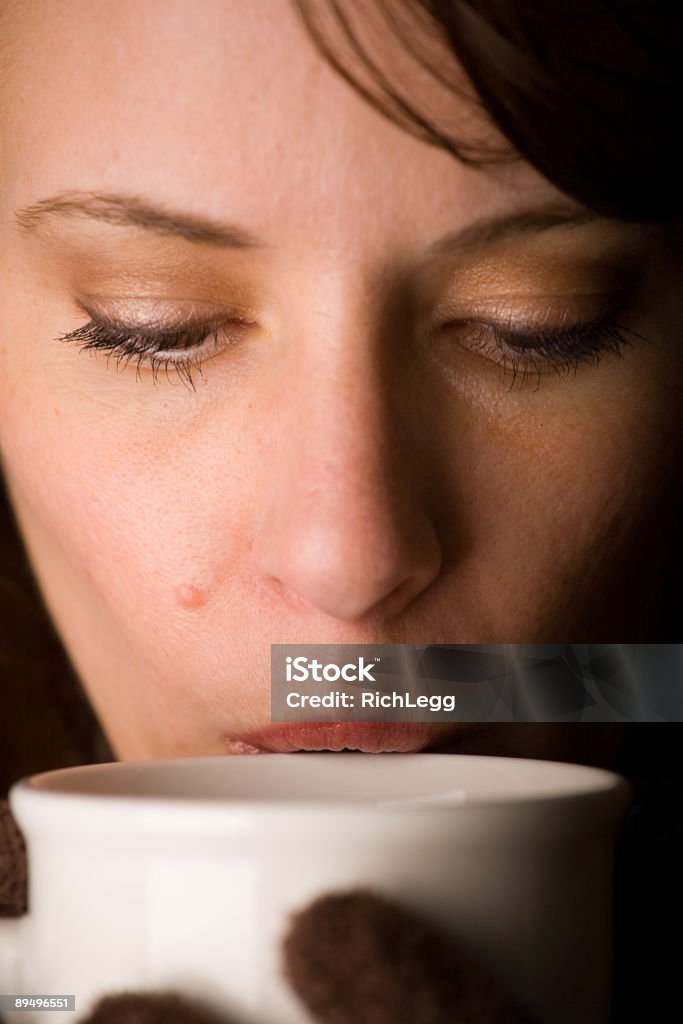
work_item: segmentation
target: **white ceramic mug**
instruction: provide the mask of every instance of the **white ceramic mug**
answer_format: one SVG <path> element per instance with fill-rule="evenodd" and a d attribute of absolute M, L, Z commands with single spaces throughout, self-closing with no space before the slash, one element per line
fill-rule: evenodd
<path fill-rule="evenodd" d="M 612 915 L 612 865 L 615 828 L 629 800 L 629 785 L 617 775 L 585 766 L 522 759 L 430 754 L 311 754 L 307 753 L 118 763 L 59 770 L 20 781 L 10 792 L 10 805 L 27 841 L 29 864 L 29 913 L 21 919 L 0 922 L 0 993 L 76 994 L 76 1012 L 9 1012 L 10 1024 L 74 1024 L 101 994 L 119 990 L 172 989 L 198 998 L 250 1024 L 302 1024 L 310 1019 L 280 976 L 280 942 L 290 914 L 323 892 L 368 886 L 414 909 L 449 930 L 526 1007 L 547 1024 L 606 1024 L 609 1010 Z"/>

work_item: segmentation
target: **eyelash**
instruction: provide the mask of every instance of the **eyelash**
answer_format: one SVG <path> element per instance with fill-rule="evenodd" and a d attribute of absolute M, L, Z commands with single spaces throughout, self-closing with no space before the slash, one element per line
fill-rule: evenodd
<path fill-rule="evenodd" d="M 596 368 L 604 356 L 610 353 L 621 358 L 624 348 L 633 345 L 632 338 L 647 341 L 643 336 L 610 318 L 605 318 L 553 330 L 514 330 L 500 324 L 463 320 L 450 322 L 444 326 L 447 331 L 464 328 L 466 332 L 462 338 L 470 349 L 496 362 L 507 373 L 511 373 L 510 391 L 515 386 L 525 387 L 531 380 L 536 379 L 536 390 L 540 386 L 542 378 L 550 369 L 563 381 L 571 374 L 575 375 L 582 364 L 591 364 Z"/>
<path fill-rule="evenodd" d="M 621 357 L 623 348 L 632 344 L 630 336 L 646 341 L 642 336 L 611 319 L 602 319 L 551 331 L 514 329 L 494 323 L 469 320 L 450 321 L 440 329 L 449 332 L 457 329 L 466 333 L 460 336 L 470 349 L 492 360 L 512 375 L 510 389 L 517 385 L 524 386 L 535 377 L 537 389 L 548 368 L 564 380 L 583 364 L 598 365 L 604 355 L 610 353 Z M 159 371 L 173 369 L 188 389 L 196 390 L 192 373 L 195 369 L 201 377 L 203 360 L 238 339 L 229 337 L 228 327 L 251 327 L 251 322 L 241 318 L 162 331 L 150 329 L 131 328 L 123 324 L 93 320 L 71 332 L 59 336 L 58 340 L 78 344 L 81 351 L 91 350 L 107 352 L 107 367 L 111 357 L 115 355 L 117 370 L 136 359 L 136 379 L 140 379 L 140 368 L 144 365 L 151 367 L 153 383 L 157 383 Z"/>
<path fill-rule="evenodd" d="M 236 337 L 230 338 L 229 327 L 245 328 L 251 325 L 250 321 L 240 318 L 177 328 L 173 330 L 161 330 L 134 328 L 113 322 L 98 321 L 94 319 L 73 331 L 59 336 L 57 340 L 78 344 L 80 351 L 91 350 L 107 352 L 107 367 L 112 356 L 116 357 L 117 370 L 136 360 L 136 379 L 140 379 L 140 366 L 149 366 L 152 371 L 153 384 L 157 383 L 159 371 L 165 368 L 168 381 L 169 370 L 173 369 L 188 389 L 196 390 L 193 374 L 194 369 L 202 376 L 201 366 L 204 360 L 228 345 L 237 341 Z"/>

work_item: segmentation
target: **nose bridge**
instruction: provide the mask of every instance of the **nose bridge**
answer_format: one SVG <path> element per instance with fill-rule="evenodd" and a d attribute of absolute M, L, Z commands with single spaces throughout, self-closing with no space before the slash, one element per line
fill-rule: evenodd
<path fill-rule="evenodd" d="M 345 283 L 324 306 L 310 306 L 286 352 L 277 402 L 279 406 L 278 429 L 265 518 L 255 546 L 260 572 L 326 613 L 343 618 L 357 618 L 393 596 L 395 609 L 433 578 L 439 557 L 427 510 L 420 506 L 419 484 L 413 477 L 415 467 L 399 444 L 401 425 L 397 412 L 395 392 L 386 379 L 387 372 L 398 383 L 382 334 L 382 312 L 377 302 L 364 302 L 363 288 Z"/>
<path fill-rule="evenodd" d="M 324 492 L 331 501 L 340 490 L 349 495 L 354 488 L 356 503 L 371 491 L 377 492 L 389 485 L 396 470 L 395 459 L 399 421 L 389 395 L 391 391 L 389 376 L 394 374 L 401 358 L 388 359 L 391 341 L 386 336 L 386 311 L 381 300 L 360 273 L 337 277 L 323 299 L 303 318 L 290 352 L 293 365 L 288 376 L 294 383 L 288 394 L 283 442 L 289 445 L 294 441 L 299 451 L 302 477 L 318 500 Z M 393 345 L 400 346 L 401 338 L 394 338 Z"/>
<path fill-rule="evenodd" d="M 360 358 L 354 366 L 353 352 L 347 351 L 325 367 L 311 382 L 290 411 L 291 436 L 298 435 L 302 465 L 309 478 L 309 484 L 315 491 L 324 488 L 330 496 L 338 489 L 347 490 L 362 485 L 365 490 L 373 480 L 379 483 L 390 471 L 388 456 L 391 411 L 385 407 L 378 389 L 377 369 L 368 358 Z"/>

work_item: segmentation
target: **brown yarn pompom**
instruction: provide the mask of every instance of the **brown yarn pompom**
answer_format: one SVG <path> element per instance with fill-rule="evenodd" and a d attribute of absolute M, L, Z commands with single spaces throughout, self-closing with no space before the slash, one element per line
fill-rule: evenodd
<path fill-rule="evenodd" d="M 143 992 L 139 991 L 105 995 L 97 1002 L 87 1016 L 79 1020 L 78 1024 L 232 1024 L 227 1018 L 220 1014 L 183 996 L 168 992 Z"/>
<path fill-rule="evenodd" d="M 367 890 L 323 896 L 295 916 L 284 942 L 285 976 L 314 1019 L 321 1024 L 488 1024 L 531 1024 L 530 1019 L 502 996 L 492 979 L 460 954 L 449 939 L 424 920 Z"/>
<path fill-rule="evenodd" d="M 3 799 L 0 803 L 0 917 L 11 917 L 23 915 L 27 909 L 27 864 L 25 844 L 21 833 L 12 815 L 8 802 Z"/>

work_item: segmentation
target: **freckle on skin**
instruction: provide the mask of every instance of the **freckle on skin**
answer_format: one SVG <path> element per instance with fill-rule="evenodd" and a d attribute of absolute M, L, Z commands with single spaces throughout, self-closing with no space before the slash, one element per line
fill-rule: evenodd
<path fill-rule="evenodd" d="M 198 587 L 192 584 L 186 583 L 181 583 L 176 587 L 175 594 L 178 605 L 182 608 L 189 610 L 193 610 L 202 606 L 205 601 L 205 596 L 202 590 Z"/>

